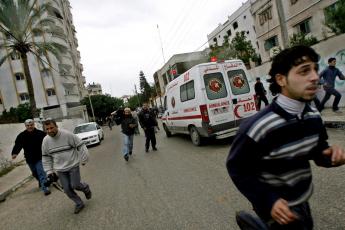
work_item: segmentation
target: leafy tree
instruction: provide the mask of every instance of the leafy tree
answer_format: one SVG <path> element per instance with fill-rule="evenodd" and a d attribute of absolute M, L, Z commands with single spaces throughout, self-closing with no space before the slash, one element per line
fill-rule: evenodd
<path fill-rule="evenodd" d="M 125 105 L 131 108 L 135 108 L 140 107 L 140 97 L 143 95 L 139 94 L 138 95 L 134 95 L 132 96 L 128 99 L 128 103 Z"/>
<path fill-rule="evenodd" d="M 345 33 L 345 22 L 344 18 L 345 12 L 345 0 L 338 0 L 335 4 L 325 9 L 325 25 L 329 28 L 330 28 L 333 33 L 338 34 Z"/>
<path fill-rule="evenodd" d="M 0 123 L 13 123 L 24 122 L 26 119 L 33 118 L 33 117 L 30 105 L 27 103 L 23 104 L 21 104 L 16 108 L 11 107 L 9 111 L 8 112 L 5 110 L 0 117 Z"/>
<path fill-rule="evenodd" d="M 152 91 L 151 86 L 149 85 L 143 72 L 144 71 L 140 71 L 139 75 L 140 87 L 140 91 L 142 95 L 142 101 L 145 102 L 149 102 L 150 97 L 151 99 Z"/>
<path fill-rule="evenodd" d="M 296 33 L 298 34 L 293 34 L 289 39 L 289 46 L 291 47 L 299 45 L 302 45 L 311 46 L 317 43 L 318 42 L 316 37 L 313 36 L 307 37 L 306 34 L 302 33 Z"/>
<path fill-rule="evenodd" d="M 237 32 L 235 36 L 232 40 L 230 44 L 230 46 L 235 52 L 235 54 L 236 58 L 241 59 L 245 64 L 249 64 L 250 59 L 255 56 L 256 56 L 255 51 L 250 41 L 248 40 L 247 39 L 244 31 L 240 31 L 242 32 Z"/>
<path fill-rule="evenodd" d="M 5 34 L 4 43 L 0 44 L 0 49 L 6 48 L 9 52 L 2 52 L 6 54 L 0 58 L 0 67 L 10 55 L 15 55 L 19 54 L 22 60 L 25 77 L 27 84 L 30 106 L 32 113 L 36 117 L 38 113 L 35 102 L 33 85 L 28 63 L 28 54 L 32 54 L 40 58 L 40 54 L 47 57 L 48 52 L 54 55 L 59 60 L 59 54 L 66 52 L 67 48 L 55 42 L 41 42 L 34 38 L 35 35 L 54 34 L 58 34 L 60 31 L 53 20 L 42 16 L 46 12 L 51 13 L 52 9 L 50 3 L 38 4 L 42 1 L 34 0 L 0 0 L 0 31 Z"/>
<path fill-rule="evenodd" d="M 86 97 L 81 100 L 81 104 L 86 105 L 88 112 L 88 113 L 91 117 L 92 113 L 90 104 L 90 100 L 91 100 L 94 111 L 95 116 L 101 118 L 108 116 L 112 112 L 116 110 L 120 107 L 124 105 L 123 100 L 119 98 L 113 97 L 109 95 L 91 95 L 90 98 Z"/>

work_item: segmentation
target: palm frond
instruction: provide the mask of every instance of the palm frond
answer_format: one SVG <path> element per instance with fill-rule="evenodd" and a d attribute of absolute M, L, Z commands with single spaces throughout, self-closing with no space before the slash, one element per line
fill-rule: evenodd
<path fill-rule="evenodd" d="M 61 61 L 61 54 L 66 53 L 67 51 L 67 47 L 60 44 L 53 42 L 49 42 L 41 43 L 35 42 L 37 43 L 33 44 L 36 48 L 39 53 L 44 52 L 49 52 L 53 54 L 58 60 L 60 63 Z"/>
<path fill-rule="evenodd" d="M 10 58 L 11 53 L 9 53 L 4 56 L 0 58 L 0 66 L 6 61 L 9 56 Z"/>

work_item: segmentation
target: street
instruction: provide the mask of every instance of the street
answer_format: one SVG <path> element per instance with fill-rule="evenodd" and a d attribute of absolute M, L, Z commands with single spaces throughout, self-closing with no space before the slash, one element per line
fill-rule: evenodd
<path fill-rule="evenodd" d="M 105 132 L 105 139 L 100 146 L 89 147 L 90 159 L 88 164 L 82 168 L 82 179 L 90 185 L 93 195 L 91 200 L 86 201 L 84 194 L 79 193 L 86 205 L 85 209 L 77 215 L 73 214 L 74 204 L 66 195 L 52 187 L 50 196 L 45 197 L 38 189 L 36 180 L 32 180 L 7 198 L 6 202 L 0 203 L 0 221 L 2 230 L 13 229 L 159 229 L 206 229 L 239 229 L 235 222 L 235 212 L 239 210 L 251 210 L 251 206 L 247 201 L 236 189 L 228 176 L 225 166 L 225 162 L 231 143 L 231 139 L 210 141 L 207 146 L 197 147 L 193 146 L 188 136 L 177 135 L 167 139 L 162 128 L 157 134 L 157 142 L 158 152 L 145 153 L 144 148 L 145 140 L 142 129 L 140 136 L 134 136 L 134 156 L 126 163 L 121 154 L 122 140 L 119 126 L 115 126 L 111 132 L 108 127 L 103 127 Z M 345 185 L 344 181 L 345 167 L 330 169 L 313 167 L 315 189 L 313 196 L 310 201 L 316 229 L 339 230 L 345 229 Z M 340 145 L 344 148 L 344 130 L 329 129 L 330 142 Z"/>

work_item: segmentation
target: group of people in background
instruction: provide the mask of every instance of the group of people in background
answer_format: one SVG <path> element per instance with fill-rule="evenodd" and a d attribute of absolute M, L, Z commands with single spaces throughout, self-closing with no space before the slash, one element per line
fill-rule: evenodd
<path fill-rule="evenodd" d="M 341 113 L 338 106 L 341 98 L 341 94 L 335 89 L 335 81 L 337 76 L 340 80 L 345 80 L 345 76 L 343 74 L 336 66 L 336 58 L 332 57 L 328 59 L 328 65 L 319 75 L 319 80 L 318 84 L 324 88 L 325 94 L 321 102 L 316 95 L 313 100 L 315 105 L 319 112 L 323 110 L 326 103 L 333 94 L 334 97 L 332 108 L 333 112 L 337 113 Z M 261 102 L 262 100 L 265 104 L 266 107 L 269 104 L 266 96 L 267 92 L 264 87 L 262 82 L 261 82 L 260 78 L 256 78 L 256 82 L 254 86 L 256 96 L 256 100 L 257 110 L 261 110 Z"/>

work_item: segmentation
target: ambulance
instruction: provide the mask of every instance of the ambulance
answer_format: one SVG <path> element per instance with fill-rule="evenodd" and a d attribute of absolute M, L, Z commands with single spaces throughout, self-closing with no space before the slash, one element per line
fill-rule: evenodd
<path fill-rule="evenodd" d="M 168 137 L 175 133 L 189 134 L 193 144 L 197 146 L 202 145 L 204 138 L 213 138 L 220 139 L 229 137 L 235 135 L 241 122 L 257 112 L 256 107 L 253 88 L 250 84 L 252 80 L 247 73 L 244 63 L 240 60 L 229 60 L 221 62 L 214 62 L 198 64 L 176 78 L 167 85 L 164 97 L 164 112 L 161 118 L 166 135 Z"/>

